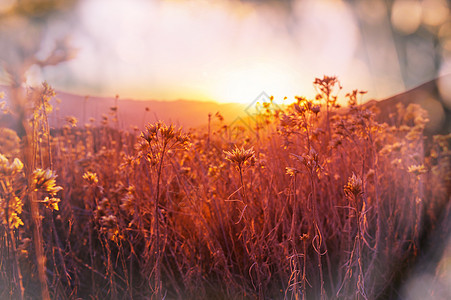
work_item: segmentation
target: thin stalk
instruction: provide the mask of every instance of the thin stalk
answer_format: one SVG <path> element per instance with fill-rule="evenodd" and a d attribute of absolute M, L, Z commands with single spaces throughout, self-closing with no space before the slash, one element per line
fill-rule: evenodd
<path fill-rule="evenodd" d="M 245 186 L 244 187 L 243 174 L 242 166 L 240 163 L 239 165 L 240 181 L 243 192 L 243 197 L 245 201 L 247 200 Z"/>
<path fill-rule="evenodd" d="M 319 215 L 318 215 L 316 199 L 316 188 L 313 179 L 313 174 L 314 173 L 310 172 L 310 178 L 312 193 L 312 205 L 314 212 L 314 216 L 313 223 L 317 232 L 317 234 L 315 234 L 315 238 L 313 239 L 312 243 L 314 243 L 316 237 L 316 247 L 314 247 L 317 254 L 318 261 L 318 265 L 320 280 L 320 291 L 321 299 L 325 299 L 324 280 L 323 275 L 321 254 L 322 238 L 322 233 L 318 225 Z"/>
<path fill-rule="evenodd" d="M 307 254 L 307 240 L 305 237 L 303 240 L 303 265 L 302 284 L 302 300 L 305 300 L 306 298 L 306 280 L 307 282 L 306 276 L 306 272 Z"/>
<path fill-rule="evenodd" d="M 165 141 L 161 153 L 161 159 L 159 163 L 157 175 L 156 196 L 154 208 L 154 225 L 156 237 L 155 241 L 156 245 L 155 272 L 155 293 L 156 299 L 161 299 L 162 293 L 161 271 L 161 267 L 160 256 L 161 256 L 160 249 L 160 238 L 159 219 L 159 215 L 158 208 L 160 196 L 160 183 L 163 163 L 164 161 L 164 157 L 167 145 Z"/>
<path fill-rule="evenodd" d="M 37 264 L 38 276 L 41 287 L 41 297 L 45 300 L 49 300 L 50 297 L 45 269 L 45 259 L 42 239 L 41 224 L 41 219 L 38 205 L 36 192 L 30 188 L 28 192 L 28 196 L 33 224 L 33 235 Z M 19 87 L 13 87 L 13 98 L 16 104 L 16 109 L 20 118 L 20 120 L 25 132 L 23 139 L 23 145 L 22 150 L 28 185 L 28 187 L 33 187 L 33 172 L 36 162 L 36 146 L 33 142 L 32 138 L 34 137 L 34 130 L 30 129 L 26 115 L 25 109 L 24 100 Z"/>

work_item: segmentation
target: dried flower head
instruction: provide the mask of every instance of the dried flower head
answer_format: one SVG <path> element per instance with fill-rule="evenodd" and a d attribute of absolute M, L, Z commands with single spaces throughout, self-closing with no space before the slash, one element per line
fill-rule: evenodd
<path fill-rule="evenodd" d="M 125 189 L 127 190 L 126 194 L 122 197 L 121 201 L 120 208 L 126 212 L 130 215 L 133 215 L 135 212 L 135 192 L 136 188 L 132 185 Z"/>
<path fill-rule="evenodd" d="M 319 113 L 321 108 L 320 105 L 315 105 L 310 108 L 311 112 L 315 114 L 316 115 Z"/>
<path fill-rule="evenodd" d="M 292 167 L 286 167 L 286 174 L 288 174 L 290 176 L 294 176 L 298 173 L 301 172 L 297 169 Z"/>
<path fill-rule="evenodd" d="M 302 163 L 310 172 L 316 172 L 316 173 L 320 172 L 323 168 L 319 162 L 319 157 L 317 152 L 312 148 L 311 148 L 309 152 L 306 154 L 301 155 L 297 155 L 293 153 L 291 153 L 292 156 L 298 159 L 298 161 Z"/>
<path fill-rule="evenodd" d="M 82 178 L 90 185 L 97 185 L 98 181 L 98 178 L 96 173 L 93 173 L 88 171 L 84 173 Z"/>
<path fill-rule="evenodd" d="M 72 127 L 76 127 L 78 121 L 76 117 L 72 116 L 66 116 L 66 118 L 65 119 L 69 126 L 70 125 Z"/>
<path fill-rule="evenodd" d="M 52 210 L 59 210 L 58 204 L 61 200 L 59 198 L 51 197 L 45 197 L 45 198 L 42 202 L 45 206 L 46 207 Z"/>
<path fill-rule="evenodd" d="M 234 147 L 236 148 L 231 151 L 224 151 L 225 156 L 226 154 L 226 159 L 236 164 L 239 169 L 241 169 L 244 164 L 245 163 L 254 156 L 255 152 L 252 148 L 246 150 L 243 147 L 239 148 L 236 146 Z"/>
<path fill-rule="evenodd" d="M 52 170 L 48 169 L 45 170 L 41 169 L 36 169 L 33 173 L 33 189 L 36 191 L 41 190 L 41 191 L 49 193 L 50 195 L 54 195 L 64 188 L 60 187 L 62 186 L 57 186 L 56 183 L 56 178 L 57 176 Z"/>
<path fill-rule="evenodd" d="M 353 175 L 348 179 L 348 183 L 344 186 L 344 190 L 345 194 L 349 197 L 354 196 L 352 197 L 356 197 L 362 193 L 362 182 L 360 178 L 358 178 L 353 172 Z"/>
<path fill-rule="evenodd" d="M 408 171 L 409 173 L 413 173 L 414 175 L 418 176 L 427 172 L 427 168 L 422 164 L 420 165 L 412 165 L 408 167 Z"/>
<path fill-rule="evenodd" d="M 159 160 L 160 156 L 171 150 L 186 149 L 190 146 L 188 135 L 182 132 L 182 128 L 175 128 L 172 124 L 168 126 L 164 122 L 160 121 L 153 124 L 148 124 L 140 136 L 140 141 L 137 146 L 137 148 L 140 157 L 144 157 L 152 164 Z"/>
<path fill-rule="evenodd" d="M 0 174 L 4 175 L 8 175 L 11 176 L 16 174 L 22 172 L 23 168 L 23 164 L 18 158 L 14 158 L 13 162 L 9 164 L 9 161 L 5 155 L 0 154 Z"/>
<path fill-rule="evenodd" d="M 9 228 L 17 228 L 22 225 L 24 225 L 22 219 L 18 216 L 22 213 L 23 201 L 19 198 L 15 196 L 14 196 L 12 197 L 8 197 L 10 201 L 6 201 L 6 199 L 2 199 L 2 197 L 0 197 L 0 206 L 1 204 L 0 217 L 1 219 L 3 224 L 5 225 L 9 224 Z M 8 220 L 6 220 L 6 208 L 8 208 Z"/>

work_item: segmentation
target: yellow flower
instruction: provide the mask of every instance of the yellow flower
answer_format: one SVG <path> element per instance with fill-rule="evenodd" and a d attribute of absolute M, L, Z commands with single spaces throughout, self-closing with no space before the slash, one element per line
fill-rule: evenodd
<path fill-rule="evenodd" d="M 98 178 L 96 173 L 94 173 L 87 171 L 89 172 L 85 172 L 82 177 L 89 185 L 96 185 L 98 182 Z"/>
<path fill-rule="evenodd" d="M 293 176 L 298 173 L 300 173 L 298 172 L 300 171 L 295 168 L 290 167 L 286 167 L 286 174 L 291 175 L 289 176 Z"/>
<path fill-rule="evenodd" d="M 9 212 L 8 216 L 8 220 L 6 220 L 6 216 L 5 214 L 6 208 L 4 207 L 6 203 L 6 199 L 4 199 L 0 198 L 0 204 L 2 208 L 0 212 L 0 217 L 2 220 L 3 224 L 9 224 L 9 228 L 17 228 L 21 225 L 25 225 L 19 216 L 22 213 L 23 203 L 20 198 L 19 198 L 15 196 L 11 198 L 10 197 L 8 208 Z"/>
<path fill-rule="evenodd" d="M 17 214 L 16 212 L 12 212 L 9 218 L 10 220 L 9 219 L 10 228 L 18 228 L 20 226 L 24 225 L 23 221 L 21 219 Z"/>
<path fill-rule="evenodd" d="M 34 185 L 33 187 L 35 191 L 41 190 L 45 192 L 47 192 L 51 195 L 55 195 L 58 192 L 63 189 L 61 186 L 57 186 L 56 183 L 56 178 L 57 176 L 52 170 L 48 169 L 45 170 L 41 169 L 36 169 L 33 173 L 33 181 Z"/>
<path fill-rule="evenodd" d="M 422 164 L 423 165 L 412 165 L 408 168 L 408 172 L 411 173 L 412 173 L 418 176 L 427 172 L 427 168 Z"/>
<path fill-rule="evenodd" d="M 46 198 L 42 201 L 46 207 L 52 210 L 59 210 L 58 204 L 61 200 L 58 198 L 53 198 L 55 197 L 50 198 L 48 197 L 44 197 Z"/>

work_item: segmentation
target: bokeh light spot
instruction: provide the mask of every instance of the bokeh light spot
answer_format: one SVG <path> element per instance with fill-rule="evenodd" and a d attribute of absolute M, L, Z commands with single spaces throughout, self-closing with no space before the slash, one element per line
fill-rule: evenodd
<path fill-rule="evenodd" d="M 419 27 L 421 23 L 422 11 L 422 7 L 419 1 L 413 0 L 398 0 L 394 2 L 392 8 L 391 21 L 394 28 L 401 33 L 408 35 L 414 33 Z"/>

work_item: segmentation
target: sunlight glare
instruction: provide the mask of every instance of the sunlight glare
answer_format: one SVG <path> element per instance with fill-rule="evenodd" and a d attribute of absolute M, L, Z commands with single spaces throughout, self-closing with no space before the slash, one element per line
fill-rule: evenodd
<path fill-rule="evenodd" d="M 255 98 L 263 92 L 270 96 L 274 96 L 275 101 L 281 103 L 284 97 L 292 97 L 297 94 L 303 93 L 304 95 L 309 93 L 312 89 L 311 84 L 307 89 L 304 85 L 311 80 L 302 81 L 297 81 L 298 76 L 291 76 L 295 71 L 282 68 L 278 68 L 269 64 L 260 63 L 250 67 L 235 67 L 225 71 L 221 78 L 212 92 L 214 99 L 218 99 L 221 102 L 233 102 L 247 104 L 255 100 Z"/>

